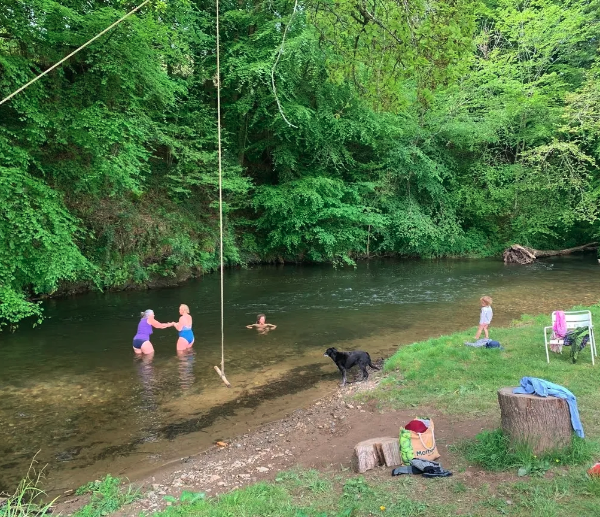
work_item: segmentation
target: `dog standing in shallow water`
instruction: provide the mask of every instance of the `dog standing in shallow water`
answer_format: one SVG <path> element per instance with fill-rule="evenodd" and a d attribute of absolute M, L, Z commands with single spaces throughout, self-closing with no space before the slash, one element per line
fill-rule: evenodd
<path fill-rule="evenodd" d="M 368 379 L 368 372 L 366 368 L 368 366 L 376 370 L 381 370 L 372 364 L 370 356 L 367 352 L 361 351 L 345 352 L 341 352 L 332 347 L 327 349 L 324 355 L 331 358 L 339 369 L 342 374 L 342 386 L 346 385 L 346 371 L 356 365 L 360 368 L 363 374 L 363 381 Z"/>

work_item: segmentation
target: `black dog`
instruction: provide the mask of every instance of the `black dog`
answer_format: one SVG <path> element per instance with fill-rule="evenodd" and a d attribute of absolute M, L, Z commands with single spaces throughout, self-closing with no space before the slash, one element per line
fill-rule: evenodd
<path fill-rule="evenodd" d="M 368 373 L 366 367 L 368 366 L 376 370 L 381 370 L 372 364 L 371 359 L 368 353 L 363 351 L 343 352 L 338 351 L 336 348 L 331 347 L 327 349 L 324 355 L 330 357 L 337 366 L 342 374 L 342 386 L 346 385 L 346 371 L 356 365 L 360 368 L 363 374 L 363 381 L 368 378 Z"/>

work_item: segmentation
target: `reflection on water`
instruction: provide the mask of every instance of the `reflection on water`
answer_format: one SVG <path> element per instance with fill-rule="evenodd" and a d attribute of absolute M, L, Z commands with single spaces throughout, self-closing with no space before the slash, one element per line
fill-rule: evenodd
<path fill-rule="evenodd" d="M 108 472 L 127 476 L 131 470 L 181 457 L 210 443 L 216 433 L 244 432 L 254 424 L 268 419 L 274 408 L 295 409 L 279 402 L 291 393 L 306 393 L 323 380 L 337 381 L 337 369 L 322 353 L 329 345 L 342 349 L 365 349 L 375 356 L 391 352 L 396 346 L 478 325 L 480 295 L 488 294 L 494 298 L 494 325 L 503 325 L 525 313 L 544 313 L 599 301 L 600 269 L 593 255 L 555 259 L 526 266 L 507 266 L 494 260 L 383 261 L 360 264 L 357 269 L 336 270 L 329 267 L 261 267 L 227 272 L 225 283 L 225 348 L 227 376 L 234 389 L 226 390 L 212 368 L 220 363 L 219 277 L 211 275 L 174 289 L 85 295 L 49 301 L 46 306 L 47 322 L 35 329 L 24 326 L 15 334 L 0 333 L 0 490 L 13 487 L 39 449 L 39 460 L 49 463 L 49 487 L 69 489 Z M 156 352 L 153 357 L 132 355 L 131 343 L 142 309 L 153 308 L 159 321 L 176 321 L 180 303 L 189 304 L 197 337 L 192 350 L 176 353 L 177 334 L 172 329 L 156 330 L 151 339 Z M 261 312 L 278 327 L 265 335 L 245 328 Z"/>
<path fill-rule="evenodd" d="M 182 392 L 189 390 L 194 382 L 194 372 L 195 352 L 192 348 L 184 350 L 178 350 L 177 354 L 179 361 L 178 367 L 179 381 Z"/>
<path fill-rule="evenodd" d="M 157 382 L 153 362 L 154 354 L 141 354 L 134 357 L 134 362 L 136 366 L 140 382 L 137 386 L 139 394 L 136 398 L 139 402 L 135 410 L 138 419 L 138 423 L 137 427 L 141 430 L 143 434 L 141 438 L 144 442 L 151 442 L 159 440 L 157 430 L 160 427 L 159 408 L 156 397 L 160 387 Z"/>
<path fill-rule="evenodd" d="M 145 411 L 151 411 L 157 408 L 155 397 L 155 391 L 157 390 L 157 386 L 153 364 L 154 354 L 142 354 L 133 356 L 135 361 L 140 381 L 139 385 L 141 389 L 141 397 L 142 405 L 140 406 L 140 410 Z"/>

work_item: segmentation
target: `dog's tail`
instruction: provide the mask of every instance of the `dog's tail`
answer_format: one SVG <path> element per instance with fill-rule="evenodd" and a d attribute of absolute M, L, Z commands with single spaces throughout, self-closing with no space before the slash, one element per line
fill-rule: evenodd
<path fill-rule="evenodd" d="M 372 362 L 369 354 L 367 352 L 367 354 L 369 361 L 368 366 L 375 370 L 380 370 L 380 368 L 372 364 Z"/>

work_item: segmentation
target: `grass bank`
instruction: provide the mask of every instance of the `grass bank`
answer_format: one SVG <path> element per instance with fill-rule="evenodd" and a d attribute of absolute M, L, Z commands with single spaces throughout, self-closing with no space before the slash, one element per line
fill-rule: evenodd
<path fill-rule="evenodd" d="M 375 399 L 381 407 L 407 407 L 432 406 L 449 414 L 462 415 L 466 418 L 498 412 L 497 389 L 507 386 L 517 386 L 523 376 L 539 377 L 566 387 L 576 395 L 586 435 L 594 439 L 600 438 L 600 399 L 598 392 L 600 377 L 600 363 L 592 367 L 589 345 L 580 353 L 576 364 L 572 364 L 568 348 L 564 349 L 562 355 L 550 353 L 550 364 L 546 362 L 544 347 L 543 327 L 549 324 L 549 315 L 524 316 L 506 328 L 492 328 L 490 336 L 501 343 L 505 350 L 480 349 L 464 346 L 464 341 L 473 341 L 474 329 L 417 343 L 401 348 L 385 363 L 383 379 L 377 391 L 365 393 L 362 397 Z M 591 310 L 594 320 L 600 322 L 600 303 L 590 307 L 576 307 Z"/>
<path fill-rule="evenodd" d="M 482 483 L 475 488 L 458 476 L 440 481 L 405 476 L 400 478 L 366 479 L 362 476 L 326 475 L 313 471 L 294 471 L 281 474 L 274 483 L 261 483 L 225 495 L 216 499 L 200 499 L 192 503 L 183 502 L 155 515 L 155 517 L 181 517 L 185 516 L 218 517 L 348 517 L 385 515 L 399 517 L 428 516 L 436 517 L 460 515 L 471 516 L 521 515 L 547 517 L 573 514 L 590 516 L 599 515 L 600 483 L 580 473 L 561 472 L 552 479 L 534 478 L 515 482 L 503 481 Z"/>

